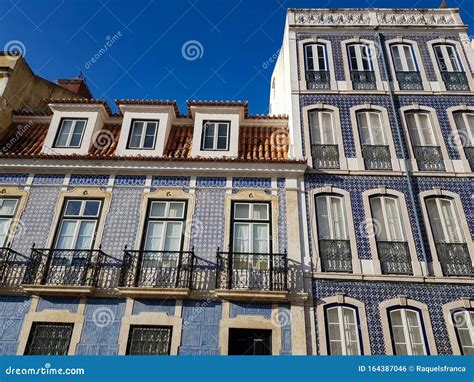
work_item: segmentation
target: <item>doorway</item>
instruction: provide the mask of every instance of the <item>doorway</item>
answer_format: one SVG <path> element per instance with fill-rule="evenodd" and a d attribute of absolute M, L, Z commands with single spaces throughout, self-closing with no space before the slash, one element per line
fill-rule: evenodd
<path fill-rule="evenodd" d="M 252 329 L 229 329 L 229 344 L 228 355 L 272 355 L 272 349 L 271 345 L 272 341 L 272 330 Z"/>

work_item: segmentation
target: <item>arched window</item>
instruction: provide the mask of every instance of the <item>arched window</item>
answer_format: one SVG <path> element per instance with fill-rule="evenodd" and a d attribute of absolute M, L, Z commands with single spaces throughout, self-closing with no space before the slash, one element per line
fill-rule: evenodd
<path fill-rule="evenodd" d="M 352 272 L 352 261 L 350 245 L 347 230 L 345 205 L 343 196 L 332 194 L 322 194 L 315 197 L 318 236 L 319 252 L 322 270 L 326 272 Z"/>
<path fill-rule="evenodd" d="M 382 113 L 375 110 L 363 110 L 357 112 L 357 123 L 361 142 L 362 152 L 365 168 L 371 170 L 391 170 L 392 168 L 390 149 L 387 138 L 385 134 L 382 119 Z"/>
<path fill-rule="evenodd" d="M 389 315 L 390 326 L 394 355 L 427 355 L 427 348 L 425 342 L 424 330 L 420 313 L 416 310 L 404 308 L 398 309 L 390 310 Z"/>
<path fill-rule="evenodd" d="M 468 161 L 472 171 L 474 171 L 474 112 L 461 112 L 463 111 L 454 113 L 454 118 L 456 125 L 460 142 L 463 147 L 466 158 Z"/>
<path fill-rule="evenodd" d="M 447 90 L 460 91 L 469 91 L 469 84 L 456 48 L 454 45 L 448 44 L 435 44 L 433 47 L 439 70 L 444 83 Z"/>
<path fill-rule="evenodd" d="M 459 218 L 457 214 L 454 199 L 446 197 L 432 197 L 425 200 L 427 210 L 432 233 L 442 270 L 445 276 L 471 276 L 472 266 L 471 260 L 461 227 L 460 228 Z"/>
<path fill-rule="evenodd" d="M 331 355 L 362 355 L 359 328 L 359 321 L 357 311 L 355 308 L 348 306 L 339 305 L 325 308 L 325 316 L 327 331 L 327 338 L 329 353 Z"/>
<path fill-rule="evenodd" d="M 411 140 L 413 151 L 419 170 L 424 171 L 444 171 L 445 167 L 441 148 L 434 128 L 433 121 L 429 112 L 423 111 L 411 111 L 405 113 L 408 130 Z"/>
<path fill-rule="evenodd" d="M 464 355 L 474 355 L 474 310 L 461 310 L 453 313 L 452 318 L 456 331 L 456 334 L 461 352 Z"/>
<path fill-rule="evenodd" d="M 391 52 L 396 75 L 400 90 L 423 90 L 423 85 L 421 76 L 415 58 L 413 47 L 408 44 L 404 44 L 400 43 L 391 45 Z"/>
<path fill-rule="evenodd" d="M 371 47 L 367 44 L 357 43 L 348 45 L 347 47 L 349 62 L 350 73 L 353 89 L 358 90 L 371 90 L 376 89 L 376 78 L 374 68 L 374 64 L 372 61 L 373 56 Z"/>
<path fill-rule="evenodd" d="M 403 221 L 398 198 L 391 196 L 372 196 L 370 200 L 371 211 L 374 222 L 373 224 L 376 238 L 377 250 L 381 266 L 382 273 L 387 274 L 413 274 L 410 254 Z"/>
<path fill-rule="evenodd" d="M 330 76 L 327 55 L 326 45 L 322 44 L 307 44 L 304 46 L 305 62 L 305 74 L 307 86 L 307 89 L 330 89 Z"/>
<path fill-rule="evenodd" d="M 339 154 L 339 150 L 336 137 L 336 130 L 333 111 L 325 109 L 315 110 L 309 112 L 310 135 L 313 163 L 313 168 L 340 168 Z"/>

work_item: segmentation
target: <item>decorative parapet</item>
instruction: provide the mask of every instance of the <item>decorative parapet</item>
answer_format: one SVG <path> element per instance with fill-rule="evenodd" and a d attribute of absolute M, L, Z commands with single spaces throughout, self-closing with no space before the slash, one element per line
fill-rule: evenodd
<path fill-rule="evenodd" d="M 370 27 L 381 26 L 386 26 L 390 27 L 399 26 L 422 27 L 465 27 L 460 17 L 458 9 L 289 9 L 289 24 L 299 26 L 321 26 L 325 27 L 346 26 L 366 26 Z"/>

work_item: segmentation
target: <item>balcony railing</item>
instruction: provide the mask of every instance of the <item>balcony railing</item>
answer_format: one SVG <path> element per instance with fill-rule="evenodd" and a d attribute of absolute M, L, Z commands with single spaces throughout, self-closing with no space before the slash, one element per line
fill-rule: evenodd
<path fill-rule="evenodd" d="M 105 259 L 110 257 L 101 250 L 85 250 L 53 249 L 55 248 L 42 249 L 32 248 L 28 264 L 23 280 L 23 284 L 46 285 L 83 286 L 96 287 L 101 284 L 103 280 L 99 281 L 99 276 L 106 277 L 110 277 L 111 273 L 106 271 L 107 267 Z"/>
<path fill-rule="evenodd" d="M 450 72 L 442 71 L 441 75 L 447 90 L 458 91 L 469 91 L 469 85 L 466 74 L 463 72 Z"/>
<path fill-rule="evenodd" d="M 396 73 L 397 80 L 400 90 L 423 90 L 423 86 L 421 76 L 418 71 L 406 71 L 404 72 L 400 71 Z"/>
<path fill-rule="evenodd" d="M 340 168 L 339 153 L 338 145 L 330 144 L 311 144 L 312 151 L 313 167 L 323 169 L 336 169 Z"/>
<path fill-rule="evenodd" d="M 445 166 L 440 146 L 413 146 L 414 155 L 418 165 L 419 171 L 445 171 Z"/>
<path fill-rule="evenodd" d="M 217 251 L 217 264 L 216 289 L 245 289 L 267 291 L 288 291 L 288 267 L 286 254 L 254 253 L 223 252 Z"/>
<path fill-rule="evenodd" d="M 176 288 L 191 289 L 191 285 L 194 260 L 194 251 L 159 251 L 129 250 L 125 249 L 120 280 L 120 286 L 125 287 L 171 288 Z"/>
<path fill-rule="evenodd" d="M 362 145 L 362 156 L 364 160 L 364 164 L 366 169 L 371 170 L 391 170 L 392 168 L 391 156 L 389 146 L 381 145 Z"/>
<path fill-rule="evenodd" d="M 467 244 L 463 243 L 436 243 L 436 248 L 438 256 L 444 276 L 470 276 L 474 275 L 472 265 L 472 261 L 468 249 Z"/>
<path fill-rule="evenodd" d="M 350 73 L 352 84 L 353 90 L 372 90 L 376 89 L 376 79 L 374 71 L 351 71 Z"/>
<path fill-rule="evenodd" d="M 28 258 L 21 254 L 15 251 L 8 247 L 0 247 L 0 285 L 6 287 L 18 287 L 22 282 L 27 266 L 28 262 Z"/>
<path fill-rule="evenodd" d="M 319 239 L 319 252 L 321 263 L 322 272 L 343 272 L 352 273 L 352 258 L 350 244 L 350 240 L 335 240 Z"/>
<path fill-rule="evenodd" d="M 306 71 L 305 76 L 307 89 L 330 89 L 330 72 L 328 71 Z"/>
<path fill-rule="evenodd" d="M 472 172 L 473 170 L 474 172 L 474 146 L 465 146 L 464 149 L 465 154 L 470 166 Z"/>
<path fill-rule="evenodd" d="M 407 242 L 377 241 L 377 249 L 383 275 L 384 274 L 413 274 L 411 259 Z"/>

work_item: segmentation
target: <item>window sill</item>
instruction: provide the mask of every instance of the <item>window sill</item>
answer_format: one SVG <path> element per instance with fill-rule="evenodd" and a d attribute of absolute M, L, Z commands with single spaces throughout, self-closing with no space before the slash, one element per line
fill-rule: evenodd
<path fill-rule="evenodd" d="M 426 283 L 425 284 L 441 283 L 470 284 L 474 283 L 474 277 L 457 277 L 421 276 L 397 275 L 371 275 L 339 273 L 333 273 L 311 272 L 313 273 L 308 273 L 306 277 L 310 277 L 316 279 L 326 279 L 349 280 L 371 281 L 398 282 Z"/>
<path fill-rule="evenodd" d="M 76 296 L 89 295 L 93 293 L 95 289 L 94 287 L 85 286 L 63 285 L 42 285 L 24 284 L 21 288 L 22 290 L 31 294 L 40 295 L 59 295 Z"/>

